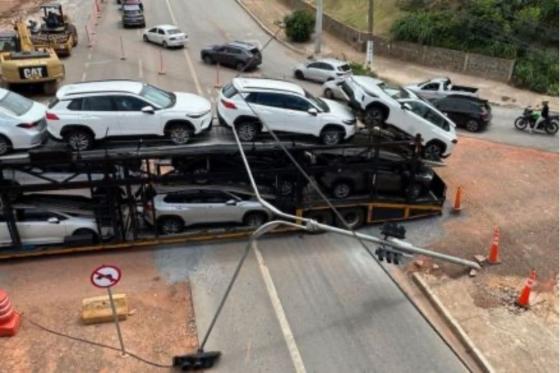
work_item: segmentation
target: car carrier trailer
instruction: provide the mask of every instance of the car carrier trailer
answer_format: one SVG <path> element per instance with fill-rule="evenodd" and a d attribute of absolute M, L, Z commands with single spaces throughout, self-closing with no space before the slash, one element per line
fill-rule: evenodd
<path fill-rule="evenodd" d="M 0 224 L 7 224 L 12 243 L 0 248 L 0 259 L 104 250 L 121 250 L 170 244 L 247 238 L 253 230 L 243 226 L 231 225 L 220 227 L 195 227 L 176 234 L 164 235 L 154 226 L 147 225 L 143 217 L 144 207 L 150 203 L 158 189 L 192 187 L 197 185 L 194 174 L 187 172 L 179 172 L 172 167 L 173 159 L 202 160 L 219 154 L 235 158 L 238 149 L 236 144 L 213 144 L 140 148 L 128 150 L 110 149 L 73 153 L 65 148 L 44 148 L 30 151 L 28 157 L 0 159 L 0 197 L 2 201 L 3 220 Z M 435 171 L 425 194 L 415 196 L 380 193 L 376 185 L 363 192 L 332 201 L 353 228 L 393 220 L 405 220 L 441 214 L 447 186 Z M 347 144 L 330 147 L 292 143 L 286 144 L 291 153 L 300 160 L 307 173 L 316 178 L 336 169 L 348 157 L 367 153 L 368 157 L 343 168 L 360 170 L 373 180 L 379 175 L 381 158 L 390 160 L 394 147 L 410 146 L 412 156 L 396 157 L 390 163 L 414 173 L 423 163 L 413 144 L 386 142 L 368 146 Z M 96 218 L 99 233 L 110 229 L 111 234 L 101 237 L 99 242 L 92 243 L 89 237 L 70 236 L 60 245 L 27 244 L 21 237 L 14 212 L 22 204 L 40 209 L 53 209 L 79 215 L 82 208 L 83 214 Z M 324 202 L 311 192 L 293 165 L 280 159 L 278 164 L 267 169 L 255 169 L 254 174 L 265 180 L 291 175 L 295 189 L 288 195 L 280 195 L 269 185 L 263 186 L 263 192 L 277 208 L 300 217 L 307 217 L 321 222 L 340 226 Z M 45 178 L 44 183 L 21 185 L 15 180 L 4 179 L 5 170 L 16 170 L 20 172 L 35 172 L 46 164 L 71 168 L 76 176 L 62 181 Z M 246 173 L 241 162 L 238 167 L 232 166 L 231 170 L 209 171 L 206 176 L 220 185 L 232 187 L 228 180 L 234 180 L 235 186 L 252 194 L 248 185 L 239 181 L 239 175 Z M 277 157 L 280 150 L 277 145 L 270 143 L 244 144 L 244 153 L 257 159 Z M 64 197 L 64 190 L 90 189 L 92 199 L 74 203 Z M 327 154 L 337 154 L 338 164 L 316 164 L 305 160 Z M 291 229 L 281 229 L 275 233 L 288 233 Z M 53 191 L 60 192 L 58 197 L 51 196 Z M 48 196 L 36 197 L 46 192 L 52 193 Z M 169 168 L 171 172 L 162 172 L 162 168 Z M 91 176 L 103 173 L 103 178 Z"/>

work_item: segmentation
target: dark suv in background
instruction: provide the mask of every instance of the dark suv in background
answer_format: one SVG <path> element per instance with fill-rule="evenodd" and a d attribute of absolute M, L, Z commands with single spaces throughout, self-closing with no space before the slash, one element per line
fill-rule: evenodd
<path fill-rule="evenodd" d="M 146 23 L 145 22 L 145 18 L 142 10 L 140 6 L 136 4 L 132 5 L 123 5 L 122 21 L 123 27 L 145 27 Z"/>
<path fill-rule="evenodd" d="M 262 56 L 260 50 L 256 45 L 246 42 L 236 41 L 221 45 L 216 45 L 206 48 L 201 51 L 201 59 L 208 64 L 215 64 L 217 63 L 224 66 L 232 67 L 240 71 L 245 70 L 252 70 L 257 68 L 262 62 Z"/>
<path fill-rule="evenodd" d="M 461 95 L 450 95 L 443 98 L 431 100 L 432 104 L 439 110 L 447 115 L 458 127 L 462 127 L 471 132 L 479 132 L 485 130 L 492 118 L 491 108 L 487 100 L 483 100 L 478 98 Z"/>

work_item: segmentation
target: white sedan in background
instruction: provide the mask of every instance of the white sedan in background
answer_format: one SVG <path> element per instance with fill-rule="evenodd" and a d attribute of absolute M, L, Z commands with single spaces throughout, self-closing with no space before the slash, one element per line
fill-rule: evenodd
<path fill-rule="evenodd" d="M 175 26 L 173 25 L 159 25 L 150 28 L 144 31 L 143 36 L 143 40 L 146 42 L 152 42 L 161 45 L 166 48 L 171 47 L 183 47 L 188 39 L 188 36 Z"/>
<path fill-rule="evenodd" d="M 330 58 L 322 59 L 300 64 L 294 68 L 294 76 L 298 79 L 304 79 L 322 82 L 333 80 L 335 79 L 352 75 L 352 70 L 350 66 L 347 62 Z"/>

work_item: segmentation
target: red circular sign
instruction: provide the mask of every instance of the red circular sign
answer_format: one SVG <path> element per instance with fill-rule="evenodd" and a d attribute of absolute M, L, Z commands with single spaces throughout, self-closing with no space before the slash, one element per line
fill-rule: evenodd
<path fill-rule="evenodd" d="M 111 265 L 102 265 L 94 269 L 90 277 L 90 280 L 93 285 L 99 288 L 107 288 L 111 287 L 115 285 L 120 281 L 121 277 L 121 271 L 118 267 Z"/>

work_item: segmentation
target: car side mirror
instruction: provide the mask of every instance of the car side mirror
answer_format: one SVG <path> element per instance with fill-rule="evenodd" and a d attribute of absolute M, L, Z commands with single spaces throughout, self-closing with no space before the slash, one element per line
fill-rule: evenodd
<path fill-rule="evenodd" d="M 154 114 L 155 112 L 154 108 L 151 106 L 146 106 L 141 109 L 142 114 L 143 113 L 148 114 Z"/>
<path fill-rule="evenodd" d="M 235 206 L 237 203 L 238 202 L 234 199 L 229 199 L 231 200 L 226 201 L 226 205 L 231 206 Z"/>
<path fill-rule="evenodd" d="M 318 110 L 315 108 L 310 108 L 308 111 L 309 114 L 313 116 L 317 116 L 318 114 Z"/>
<path fill-rule="evenodd" d="M 51 217 L 49 218 L 48 219 L 48 223 L 53 224 L 59 224 L 60 220 L 56 217 Z"/>

